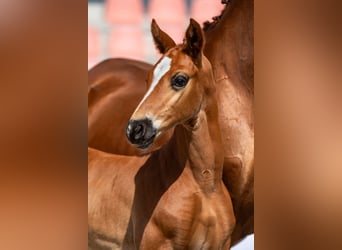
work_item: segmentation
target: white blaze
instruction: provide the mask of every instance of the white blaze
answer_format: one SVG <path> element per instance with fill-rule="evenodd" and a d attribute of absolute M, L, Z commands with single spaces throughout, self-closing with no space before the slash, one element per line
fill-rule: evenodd
<path fill-rule="evenodd" d="M 153 75 L 153 79 L 150 87 L 140 103 L 139 104 L 134 113 L 138 110 L 141 105 L 152 92 L 157 85 L 160 81 L 163 76 L 169 71 L 171 67 L 171 63 L 172 59 L 168 57 L 165 56 L 157 65 L 154 70 Z"/>

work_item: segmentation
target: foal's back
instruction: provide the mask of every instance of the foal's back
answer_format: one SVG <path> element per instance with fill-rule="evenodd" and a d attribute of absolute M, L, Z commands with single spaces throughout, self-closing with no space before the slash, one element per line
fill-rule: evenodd
<path fill-rule="evenodd" d="M 128 165 L 129 159 L 124 156 L 108 154 L 92 148 L 88 148 L 88 238 L 88 244 L 90 248 L 95 250 L 100 249 L 121 249 L 123 240 L 128 226 L 134 193 L 134 177 L 139 169 L 139 165 Z M 137 158 L 139 159 L 143 162 L 145 158 Z"/>

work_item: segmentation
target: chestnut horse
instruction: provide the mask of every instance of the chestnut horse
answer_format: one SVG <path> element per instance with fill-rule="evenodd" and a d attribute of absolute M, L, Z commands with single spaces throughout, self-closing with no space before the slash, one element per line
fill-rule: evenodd
<path fill-rule="evenodd" d="M 230 193 L 233 203 L 236 220 L 236 225 L 232 238 L 233 244 L 254 231 L 254 122 L 253 101 L 254 97 L 253 30 L 253 0 L 232 0 L 226 6 L 221 15 L 211 23 L 206 23 L 204 29 L 207 42 L 205 47 L 204 53 L 213 66 L 214 75 L 218 90 L 217 94 L 219 109 L 219 117 L 225 157 L 224 161 L 223 180 Z M 88 140 L 89 146 L 108 152 L 129 155 L 140 155 L 148 152 L 153 149 L 158 148 L 170 138 L 171 132 L 164 136 L 159 136 L 154 146 L 149 149 L 142 151 L 132 147 L 122 135 L 125 128 L 125 124 L 144 95 L 147 90 L 146 78 L 147 72 L 153 66 L 142 62 L 126 59 L 112 59 L 102 62 L 89 71 L 88 119 Z"/>
<path fill-rule="evenodd" d="M 200 25 L 191 19 L 182 45 L 178 45 L 152 21 L 152 31 L 154 39 L 163 55 L 148 74 L 148 90 L 128 122 L 126 133 L 128 140 L 138 148 L 149 148 L 155 139 L 169 129 L 174 127 L 174 132 L 170 140 L 158 150 L 144 156 L 127 156 L 111 154 L 88 148 L 89 197 L 88 202 L 89 248 L 97 249 L 230 249 L 231 234 L 235 224 L 234 212 L 229 194 L 222 180 L 223 158 L 222 142 L 218 119 L 215 83 L 210 62 L 203 54 L 204 39 Z"/>

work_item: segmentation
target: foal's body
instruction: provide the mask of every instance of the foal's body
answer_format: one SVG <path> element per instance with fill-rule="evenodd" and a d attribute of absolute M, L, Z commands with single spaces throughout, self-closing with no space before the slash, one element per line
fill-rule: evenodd
<path fill-rule="evenodd" d="M 203 120 L 197 131 L 191 132 L 182 126 L 177 127 L 174 135 L 168 144 L 161 149 L 143 157 L 111 155 L 94 149 L 88 149 L 89 179 L 89 206 L 89 244 L 95 249 L 100 249 L 104 246 L 110 246 L 111 249 L 229 249 L 230 243 L 230 235 L 235 222 L 230 198 L 218 172 L 223 170 L 218 166 L 223 163 L 216 159 L 214 145 L 208 145 L 211 140 L 204 114 L 202 114 Z M 202 152 L 203 147 L 207 152 Z"/>
<path fill-rule="evenodd" d="M 172 137 L 162 148 L 144 156 L 126 156 L 109 154 L 94 149 L 88 148 L 88 183 L 89 193 L 88 201 L 89 247 L 95 249 L 230 249 L 231 234 L 234 228 L 235 220 L 231 200 L 222 180 L 223 156 L 221 135 L 218 120 L 218 111 L 212 70 L 209 62 L 202 54 L 204 43 L 200 26 L 192 19 L 186 34 L 186 43 L 176 46 L 172 39 L 152 23 L 152 32 L 157 45 L 164 56 L 158 63 L 149 78 L 149 90 L 133 114 L 128 124 L 126 132 L 129 140 L 139 147 L 148 147 L 159 134 L 175 127 Z"/>

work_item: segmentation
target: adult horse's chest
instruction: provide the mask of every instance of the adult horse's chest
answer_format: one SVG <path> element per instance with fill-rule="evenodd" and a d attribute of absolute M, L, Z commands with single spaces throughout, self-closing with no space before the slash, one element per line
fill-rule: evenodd
<path fill-rule="evenodd" d="M 224 175 L 229 176 L 231 180 L 228 181 L 228 188 L 231 184 L 235 185 L 234 189 L 241 189 L 238 191 L 242 193 L 242 189 L 248 180 L 247 175 L 248 177 L 253 166 L 254 154 L 254 126 L 253 101 L 245 90 L 236 87 L 227 79 L 222 79 L 217 83 L 222 91 L 218 91 L 218 99 L 219 117 L 222 139 L 225 161 L 225 165 L 229 164 L 224 169 Z M 225 171 L 235 172 L 231 174 L 227 174 Z M 238 181 L 239 185 L 232 184 Z M 228 190 L 234 193 L 235 190 Z"/>

